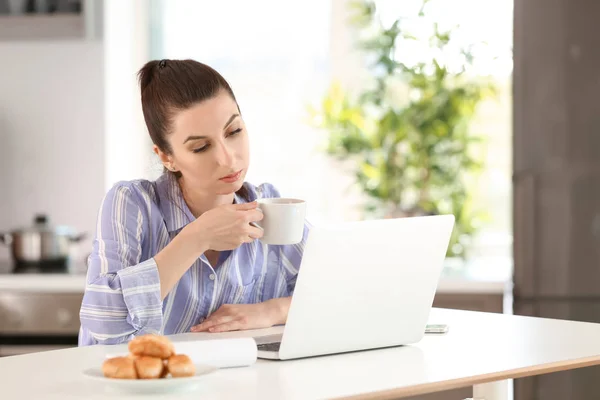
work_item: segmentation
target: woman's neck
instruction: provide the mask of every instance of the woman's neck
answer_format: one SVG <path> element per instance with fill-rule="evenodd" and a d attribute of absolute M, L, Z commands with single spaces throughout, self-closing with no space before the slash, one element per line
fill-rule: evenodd
<path fill-rule="evenodd" d="M 234 199 L 234 194 L 219 195 L 211 194 L 201 190 L 195 190 L 187 186 L 183 178 L 179 178 L 178 182 L 180 186 L 183 198 L 191 212 L 193 216 L 197 218 L 204 213 L 216 207 L 227 204 L 232 204 Z"/>

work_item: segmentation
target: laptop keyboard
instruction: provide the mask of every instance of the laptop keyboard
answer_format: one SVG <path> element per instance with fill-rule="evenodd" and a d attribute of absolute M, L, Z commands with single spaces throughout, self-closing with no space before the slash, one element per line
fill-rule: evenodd
<path fill-rule="evenodd" d="M 278 352 L 280 348 L 281 342 L 277 342 L 273 343 L 258 344 L 256 348 L 260 351 Z"/>

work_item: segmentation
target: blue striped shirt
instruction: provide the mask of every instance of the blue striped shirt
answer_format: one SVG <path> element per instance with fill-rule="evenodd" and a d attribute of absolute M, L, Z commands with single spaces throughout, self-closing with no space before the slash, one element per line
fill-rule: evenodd
<path fill-rule="evenodd" d="M 196 260 L 162 302 L 157 265 L 153 258 L 189 223 L 195 219 L 184 201 L 178 183 L 169 172 L 154 181 L 140 180 L 116 183 L 107 193 L 100 208 L 93 250 L 89 258 L 85 291 L 80 312 L 81 327 L 79 335 L 79 345 L 123 343 L 138 335 L 149 333 L 172 334 L 186 332 L 224 304 L 255 303 L 292 294 L 310 225 L 306 222 L 303 241 L 296 245 L 277 246 L 263 244 L 258 240 L 243 245 L 231 251 L 221 252 L 217 266 L 211 266 L 204 254 Z M 278 191 L 270 184 L 255 186 L 245 182 L 249 202 L 258 198 L 279 197 Z M 235 203 L 247 202 L 242 197 L 235 195 Z"/>

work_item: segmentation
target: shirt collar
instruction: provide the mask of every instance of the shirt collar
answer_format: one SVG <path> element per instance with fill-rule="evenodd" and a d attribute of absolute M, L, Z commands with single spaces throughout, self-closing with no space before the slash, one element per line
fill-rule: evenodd
<path fill-rule="evenodd" d="M 157 190 L 160 201 L 160 209 L 164 216 L 167 229 L 170 233 L 181 229 L 191 222 L 195 219 L 184 200 L 180 188 L 175 176 L 171 173 L 167 172 L 161 175 L 157 180 Z"/>
<path fill-rule="evenodd" d="M 237 194 L 237 193 L 238 192 L 234 193 L 234 204 L 240 204 L 248 202 Z"/>

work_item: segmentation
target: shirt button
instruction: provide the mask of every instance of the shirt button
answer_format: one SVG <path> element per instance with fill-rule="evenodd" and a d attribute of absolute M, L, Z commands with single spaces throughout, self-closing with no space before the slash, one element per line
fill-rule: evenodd
<path fill-rule="evenodd" d="M 214 281 L 216 277 L 214 273 L 213 275 L 212 272 L 209 276 L 209 279 L 212 281 Z"/>

